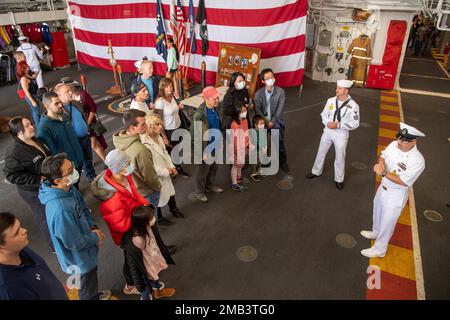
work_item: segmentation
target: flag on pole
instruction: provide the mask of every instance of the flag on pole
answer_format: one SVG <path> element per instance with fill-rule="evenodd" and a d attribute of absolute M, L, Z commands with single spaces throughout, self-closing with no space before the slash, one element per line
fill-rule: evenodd
<path fill-rule="evenodd" d="M 156 47 L 157 53 L 163 57 L 164 61 L 168 60 L 167 59 L 167 50 L 165 41 L 166 35 L 164 25 L 162 13 L 161 0 L 157 0 L 156 13 L 157 22 Z"/>
<path fill-rule="evenodd" d="M 200 26 L 200 36 L 202 40 L 202 56 L 206 56 L 208 49 L 208 36 L 206 20 L 206 15 L 205 4 L 204 0 L 199 0 L 198 10 L 197 17 L 197 22 Z"/>
<path fill-rule="evenodd" d="M 188 15 L 189 23 L 190 41 L 189 41 L 191 44 L 190 51 L 191 53 L 195 53 L 196 51 L 196 36 L 194 26 L 195 28 L 195 16 L 194 11 L 193 0 L 189 0 L 189 8 Z"/>
<path fill-rule="evenodd" d="M 182 10 L 181 0 L 177 0 L 177 7 L 176 11 L 177 15 L 178 33 L 178 40 L 177 45 L 179 52 L 180 55 L 184 55 L 186 52 L 186 33 L 185 22 Z"/>
<path fill-rule="evenodd" d="M 171 31 L 172 29 L 174 43 L 177 43 L 178 35 L 177 16 L 177 14 L 175 8 L 174 0 L 170 0 L 170 25 Z"/>

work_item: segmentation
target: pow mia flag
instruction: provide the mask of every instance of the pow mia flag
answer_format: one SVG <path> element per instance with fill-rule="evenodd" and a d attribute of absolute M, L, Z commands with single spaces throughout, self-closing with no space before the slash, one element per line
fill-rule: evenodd
<path fill-rule="evenodd" d="M 197 22 L 200 26 L 200 36 L 202 40 L 202 56 L 206 56 L 208 49 L 208 36 L 206 20 L 206 13 L 204 0 L 199 0 L 198 11 L 197 18 Z"/>

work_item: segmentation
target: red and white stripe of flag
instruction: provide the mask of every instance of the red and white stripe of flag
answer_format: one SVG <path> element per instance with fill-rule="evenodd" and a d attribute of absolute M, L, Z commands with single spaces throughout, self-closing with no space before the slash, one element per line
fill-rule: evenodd
<path fill-rule="evenodd" d="M 184 18 L 183 13 L 181 7 L 177 5 L 176 10 L 177 15 L 178 33 L 178 43 L 177 45 L 180 55 L 184 55 L 186 52 L 186 31 Z"/>

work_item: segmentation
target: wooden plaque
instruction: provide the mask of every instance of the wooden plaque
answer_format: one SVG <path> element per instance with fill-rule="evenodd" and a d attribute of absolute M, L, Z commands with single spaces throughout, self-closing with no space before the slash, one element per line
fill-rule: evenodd
<path fill-rule="evenodd" d="M 224 86 L 228 87 L 229 85 L 231 74 L 235 72 L 240 72 L 244 75 L 247 89 L 248 89 L 250 97 L 253 98 L 257 87 L 260 63 L 261 49 L 244 46 L 235 45 L 223 43 L 220 43 L 219 48 L 218 67 L 215 86 L 218 87 Z"/>

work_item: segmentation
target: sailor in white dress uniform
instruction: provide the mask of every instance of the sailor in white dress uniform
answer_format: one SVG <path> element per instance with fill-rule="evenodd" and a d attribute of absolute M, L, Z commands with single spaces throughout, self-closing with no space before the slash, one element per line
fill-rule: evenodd
<path fill-rule="evenodd" d="M 334 164 L 334 178 L 336 186 L 340 191 L 344 185 L 346 149 L 349 135 L 349 131 L 354 130 L 359 127 L 360 115 L 359 106 L 348 94 L 353 82 L 349 80 L 340 80 L 337 82 L 336 95 L 328 100 L 321 114 L 322 120 L 325 127 L 321 138 L 318 152 L 312 170 L 306 177 L 310 179 L 320 176 L 322 174 L 325 158 L 328 151 L 333 143 L 336 156 Z"/>
<path fill-rule="evenodd" d="M 384 257 L 387 251 L 389 242 L 395 230 L 396 225 L 402 211 L 406 204 L 408 197 L 408 188 L 411 187 L 425 169 L 425 161 L 422 155 L 416 147 L 417 138 L 425 135 L 415 128 L 400 122 L 400 130 L 397 136 L 397 140 L 390 143 L 388 147 L 382 151 L 381 155 L 377 163 L 374 167 L 374 172 L 382 177 L 381 183 L 374 198 L 373 219 L 373 224 L 372 231 L 361 231 L 361 235 L 366 238 L 375 240 L 375 244 L 371 248 L 362 250 L 361 254 L 369 258 Z"/>

